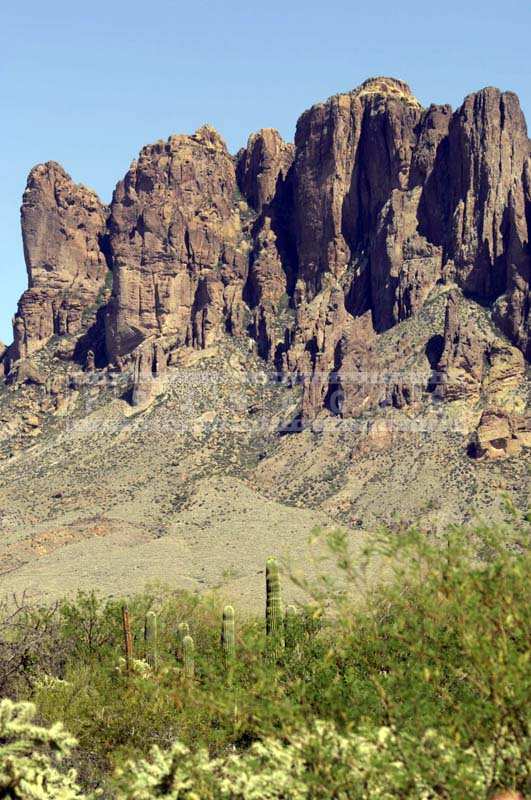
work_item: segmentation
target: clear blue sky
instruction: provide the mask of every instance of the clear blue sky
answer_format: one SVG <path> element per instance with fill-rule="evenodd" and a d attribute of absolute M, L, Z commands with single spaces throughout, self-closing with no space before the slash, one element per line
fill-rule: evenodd
<path fill-rule="evenodd" d="M 204 2 L 93 0 L 90 4 L 72 0 L 4 0 L 0 14 L 0 107 L 2 111 L 0 179 L 0 340 L 11 342 L 10 321 L 26 279 L 19 226 L 19 206 L 28 170 L 36 163 L 51 159 L 59 161 L 76 180 L 95 188 L 105 202 L 142 145 L 175 132 L 192 132 L 205 121 L 216 126 L 233 152 L 244 144 L 250 132 L 264 126 L 276 127 L 291 140 L 298 115 L 311 104 L 339 91 L 349 90 L 371 75 L 387 74 L 406 80 L 422 103 L 449 102 L 455 107 L 465 95 L 488 84 L 518 92 L 527 118 L 531 121 L 531 3 L 527 0 L 444 0 L 434 3 L 429 0 L 362 0 L 280 0 Z"/>

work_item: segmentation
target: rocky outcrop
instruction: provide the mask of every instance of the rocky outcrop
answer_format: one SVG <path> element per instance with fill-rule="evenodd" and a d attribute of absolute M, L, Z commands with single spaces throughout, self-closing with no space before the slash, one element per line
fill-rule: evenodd
<path fill-rule="evenodd" d="M 204 348 L 227 329 L 238 331 L 242 326 L 242 288 L 247 275 L 248 245 L 245 239 L 240 210 L 237 203 L 235 167 L 223 141 L 213 129 L 205 126 L 191 136 L 174 136 L 144 148 L 114 192 L 110 218 L 110 244 L 114 268 L 113 294 L 108 308 L 106 327 L 108 356 L 112 360 L 132 350 L 147 337 L 163 335 L 172 339 L 174 347 L 187 344 Z"/>
<path fill-rule="evenodd" d="M 421 311 L 427 300 L 451 285 L 440 354 L 423 367 L 434 370 L 435 397 L 521 411 L 517 388 L 525 371 L 522 354 L 529 356 L 529 227 L 531 223 L 531 161 L 525 121 L 515 95 L 488 88 L 467 97 L 455 113 L 447 104 L 423 108 L 405 82 L 381 76 L 309 108 L 298 120 L 294 146 L 283 141 L 277 130 L 263 129 L 251 135 L 245 148 L 233 159 L 218 133 L 206 125 L 191 136 L 178 135 L 145 147 L 115 190 L 109 216 L 92 192 L 75 186 L 59 166 L 50 162 L 32 171 L 23 204 L 23 230 L 31 286 L 20 301 L 11 358 L 24 358 L 54 333 L 79 333 L 85 323 L 83 311 L 100 298 L 108 260 L 113 270 L 112 297 L 88 333 L 73 347 L 73 356 L 88 372 L 110 363 L 118 370 L 135 353 L 135 399 L 141 398 L 153 364 L 152 341 L 162 341 L 170 364 L 179 347 L 207 348 L 225 334 L 250 336 L 259 355 L 293 381 L 303 382 L 301 420 L 305 425 L 324 409 L 341 416 L 354 416 L 384 404 L 409 412 L 419 398 L 418 387 L 399 376 L 383 387 L 366 383 L 366 372 L 380 369 L 378 338 Z M 512 343 L 462 312 L 461 299 L 477 299 Z"/>
<path fill-rule="evenodd" d="M 529 148 L 524 120 L 516 96 L 489 88 L 467 98 L 455 115 L 447 105 L 422 109 L 405 83 L 388 79 L 372 79 L 351 93 L 339 95 L 307 111 L 298 122 L 295 143 L 293 212 L 298 268 L 294 297 L 299 331 L 293 338 L 296 343 L 306 327 L 304 307 L 322 293 L 341 290 L 347 314 L 355 319 L 369 312 L 376 334 L 417 313 L 437 283 L 455 281 L 464 292 L 486 303 L 498 300 L 497 315 L 504 331 L 526 353 L 529 274 L 527 244 L 525 161 Z M 445 375 L 445 391 L 468 395 L 481 384 L 483 350 L 473 331 L 467 332 L 457 319 L 458 351 L 452 354 L 449 339 L 440 371 L 460 370 L 465 386 Z M 316 338 L 328 341 L 327 352 L 318 350 L 311 356 L 321 371 L 328 369 L 334 381 L 342 355 L 354 349 L 359 357 L 364 348 L 350 340 L 356 328 L 348 323 Z"/>
<path fill-rule="evenodd" d="M 239 189 L 251 207 L 258 213 L 276 197 L 283 182 L 286 178 L 294 158 L 294 145 L 284 142 L 277 130 L 271 128 L 267 128 L 250 135 L 246 147 L 237 154 L 237 177 Z"/>
<path fill-rule="evenodd" d="M 518 455 L 522 447 L 522 443 L 518 434 L 515 423 L 509 414 L 500 408 L 489 408 L 483 412 L 478 426 L 472 438 L 469 450 L 472 457 L 498 460 Z"/>
<path fill-rule="evenodd" d="M 509 232 L 507 238 L 507 257 L 508 263 L 506 292 L 494 304 L 494 318 L 497 323 L 526 356 L 531 361 L 530 311 L 531 307 L 530 284 L 531 261 L 530 256 L 531 214 L 531 160 L 528 156 L 524 168 L 524 178 L 523 182 L 524 196 L 520 194 L 518 185 L 510 197 L 509 220 Z"/>
<path fill-rule="evenodd" d="M 291 221 L 293 208 L 292 197 L 291 170 L 294 154 L 294 145 L 285 143 L 275 129 L 264 129 L 250 136 L 246 149 L 240 151 L 237 157 L 237 175 L 239 188 L 249 205 L 259 216 L 253 226 L 253 238 L 249 261 L 249 270 L 243 296 L 251 310 L 250 332 L 257 343 L 258 353 L 265 359 L 276 358 L 283 345 L 285 334 L 279 315 L 289 307 L 289 296 L 295 273 L 295 257 L 291 229 Z"/>
<path fill-rule="evenodd" d="M 491 327 L 479 327 L 477 320 L 467 318 L 467 307 L 460 292 L 455 288 L 449 293 L 446 307 L 443 348 L 432 379 L 435 397 L 449 401 L 466 400 L 475 404 L 481 399 L 488 404 L 505 408 L 511 411 L 519 410 L 523 403 L 518 393 L 524 379 L 525 371 L 524 357 L 520 351 L 495 334 Z"/>
<path fill-rule="evenodd" d="M 519 256 L 509 248 L 510 240 L 517 236 L 521 244 L 528 239 L 525 219 L 520 212 L 524 206 L 523 170 L 529 149 L 525 120 L 515 94 L 488 88 L 467 97 L 453 117 L 449 132 L 448 155 L 448 176 L 451 195 L 447 249 L 453 261 L 457 281 L 464 290 L 483 300 L 492 301 L 505 291 L 515 266 L 512 262 Z"/>
<path fill-rule="evenodd" d="M 435 387 L 434 394 L 441 399 L 451 400 L 466 399 L 475 401 L 479 400 L 485 364 L 486 344 L 482 337 L 478 336 L 478 330 L 461 320 L 460 307 L 460 293 L 454 289 L 449 295 L 446 306 L 444 336 L 444 345 L 440 360 L 436 366 L 436 374 L 433 381 Z"/>
<path fill-rule="evenodd" d="M 131 396 L 131 402 L 133 406 L 144 406 L 160 391 L 160 380 L 166 372 L 167 358 L 162 343 L 157 341 L 146 341 L 138 347 L 135 353 L 133 372 L 133 384 Z"/>
<path fill-rule="evenodd" d="M 12 361 L 26 357 L 41 347 L 52 335 L 79 334 L 90 320 L 90 310 L 94 311 L 108 272 L 106 253 L 106 208 L 93 191 L 75 183 L 58 163 L 48 162 L 37 166 L 30 173 L 24 194 L 21 212 L 22 232 L 29 288 L 21 297 L 13 323 L 14 341 L 10 355 Z"/>

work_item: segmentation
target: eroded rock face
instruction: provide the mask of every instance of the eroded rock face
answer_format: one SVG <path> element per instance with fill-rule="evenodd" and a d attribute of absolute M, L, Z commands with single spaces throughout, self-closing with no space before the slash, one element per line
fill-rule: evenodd
<path fill-rule="evenodd" d="M 519 255 L 509 247 L 511 239 L 518 237 L 522 246 L 527 239 L 526 225 L 521 213 L 524 203 L 523 171 L 529 148 L 525 120 L 515 94 L 487 88 L 467 97 L 453 116 L 449 131 L 447 167 L 451 197 L 448 220 L 447 247 L 454 264 L 456 280 L 464 290 L 483 300 L 493 300 L 505 291 Z"/>
<path fill-rule="evenodd" d="M 293 215 L 298 267 L 294 298 L 297 315 L 295 343 L 307 327 L 305 306 L 332 289 L 342 293 L 347 316 L 326 331 L 313 340 L 326 342 L 326 351 L 315 347 L 310 359 L 321 369 L 335 375 L 345 354 L 353 350 L 359 355 L 365 349 L 355 341 L 356 331 L 347 318 L 370 314 L 376 334 L 417 313 L 437 283 L 453 281 L 466 293 L 488 304 L 498 299 L 496 310 L 498 323 L 520 349 L 527 353 L 529 291 L 528 210 L 528 142 L 524 118 L 515 95 L 489 88 L 469 97 L 453 115 L 449 106 L 420 107 L 406 84 L 390 79 L 372 79 L 351 93 L 333 97 L 304 113 L 298 123 L 293 171 Z M 470 385 L 458 387 L 455 380 L 446 381 L 446 391 L 469 395 L 481 382 L 483 348 L 473 333 L 460 326 L 458 352 L 451 354 L 449 340 L 442 371 L 458 370 Z M 308 404 L 307 413 L 316 414 L 319 406 Z M 297 366 L 307 367 L 309 359 L 306 354 Z M 349 406 L 347 393 L 344 408 Z"/>
<path fill-rule="evenodd" d="M 294 145 L 284 142 L 277 130 L 270 128 L 265 128 L 250 136 L 246 147 L 239 152 L 237 158 L 237 175 L 239 188 L 249 204 L 256 212 L 261 212 L 264 207 L 270 203 L 277 194 L 281 184 L 286 178 L 294 158 Z"/>
<path fill-rule="evenodd" d="M 293 208 L 291 170 L 294 154 L 294 146 L 284 142 L 276 130 L 264 129 L 249 137 L 248 146 L 237 155 L 237 174 L 239 188 L 252 209 L 259 214 L 252 231 L 252 246 L 249 258 L 249 271 L 244 290 L 244 297 L 251 310 L 250 333 L 256 341 L 259 354 L 266 359 L 275 357 L 283 342 L 285 331 L 278 323 L 279 311 L 287 309 L 296 271 L 296 259 L 292 231 L 292 220 Z"/>
<path fill-rule="evenodd" d="M 503 459 L 520 454 L 522 443 L 518 434 L 515 423 L 509 414 L 500 408 L 488 408 L 483 412 L 478 426 L 472 438 L 470 449 L 471 455 L 476 458 Z"/>
<path fill-rule="evenodd" d="M 436 367 L 437 377 L 435 383 L 435 395 L 443 399 L 449 400 L 466 399 L 479 400 L 483 375 L 486 344 L 482 337 L 477 336 L 479 332 L 460 319 L 460 293 L 456 289 L 449 294 L 446 308 L 444 334 L 444 345 L 441 357 Z"/>
<path fill-rule="evenodd" d="M 304 383 L 301 419 L 309 423 L 323 408 L 341 416 L 355 416 L 383 404 L 409 412 L 418 399 L 414 385 L 399 376 L 383 389 L 364 382 L 364 373 L 380 369 L 378 338 L 420 311 L 429 299 L 451 284 L 438 364 L 430 364 L 440 376 L 435 395 L 447 401 L 488 402 L 492 407 L 517 408 L 516 390 L 525 369 L 522 353 L 529 357 L 529 227 L 531 223 L 531 161 L 525 121 L 515 95 L 489 88 L 469 96 L 455 113 L 447 104 L 422 108 L 405 82 L 383 77 L 370 79 L 354 90 L 313 106 L 298 121 L 294 145 L 286 144 L 275 129 L 258 130 L 234 159 L 217 132 L 206 125 L 191 136 L 175 136 L 145 147 L 115 191 L 109 216 L 92 192 L 75 186 L 59 166 L 51 163 L 33 170 L 23 204 L 23 229 L 30 281 L 15 321 L 15 358 L 26 356 L 53 333 L 79 332 L 83 308 L 97 297 L 109 257 L 113 270 L 113 297 L 97 319 L 105 319 L 105 349 L 96 334 L 75 351 L 88 371 L 105 365 L 105 358 L 117 369 L 135 351 L 135 401 L 142 402 L 143 387 L 153 366 L 153 342 L 162 342 L 170 364 L 179 347 L 207 348 L 225 334 L 250 336 L 259 355 L 282 372 Z M 480 301 L 511 342 L 460 314 L 464 295 Z"/>
<path fill-rule="evenodd" d="M 142 406 L 148 403 L 159 391 L 159 382 L 166 372 L 167 364 L 167 356 L 161 342 L 151 340 L 143 343 L 136 349 L 133 370 L 133 384 L 131 398 L 132 406 Z"/>
<path fill-rule="evenodd" d="M 173 338 L 174 346 L 186 344 L 205 347 L 228 327 L 239 330 L 242 307 L 241 293 L 247 272 L 248 246 L 243 236 L 241 219 L 235 196 L 236 180 L 234 164 L 223 141 L 213 129 L 205 126 L 192 136 L 175 136 L 144 148 L 116 189 L 111 206 L 110 227 L 110 243 L 114 266 L 113 294 L 107 313 L 107 351 L 111 360 L 132 350 L 146 337 L 162 335 Z"/>
<path fill-rule="evenodd" d="M 490 327 L 480 328 L 476 321 L 466 319 L 467 308 L 460 291 L 454 289 L 449 292 L 446 307 L 443 350 L 435 371 L 433 382 L 435 397 L 449 401 L 464 400 L 476 403 L 482 398 L 489 404 L 514 412 L 524 402 L 519 398 L 518 390 L 524 380 L 525 370 L 525 362 L 522 353 L 494 333 Z"/>
<path fill-rule="evenodd" d="M 29 287 L 21 297 L 13 324 L 14 342 L 11 355 L 13 360 L 27 357 L 41 347 L 52 335 L 79 334 L 88 321 L 90 309 L 96 305 L 108 271 L 105 244 L 107 210 L 93 191 L 75 183 L 58 163 L 48 162 L 37 166 L 30 173 L 23 199 L 21 214 L 22 232 Z"/>

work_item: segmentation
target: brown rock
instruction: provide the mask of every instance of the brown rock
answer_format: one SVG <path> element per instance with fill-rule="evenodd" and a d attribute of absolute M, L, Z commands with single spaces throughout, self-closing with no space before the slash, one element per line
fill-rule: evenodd
<path fill-rule="evenodd" d="M 449 216 L 449 246 L 455 267 L 456 279 L 464 289 L 483 299 L 493 300 L 507 288 L 508 271 L 512 270 L 508 249 L 508 238 L 516 234 L 520 236 L 522 242 L 528 240 L 523 218 L 516 219 L 511 207 L 524 208 L 523 168 L 529 149 L 525 120 L 515 94 L 487 88 L 467 97 L 459 110 L 455 113 L 450 126 L 448 148 L 448 176 L 452 194 Z"/>
<path fill-rule="evenodd" d="M 11 356 L 13 360 L 26 357 L 44 344 L 53 334 L 78 334 L 83 326 L 82 314 L 96 303 L 108 270 L 104 249 L 106 209 L 94 192 L 81 185 L 76 185 L 60 165 L 53 161 L 36 166 L 30 173 L 23 199 L 21 214 L 22 231 L 29 284 L 29 289 L 22 295 L 13 324 L 14 340 Z"/>
<path fill-rule="evenodd" d="M 271 202 L 278 192 L 279 184 L 285 180 L 292 163 L 294 155 L 294 146 L 285 142 L 277 131 L 271 128 L 267 128 L 250 135 L 246 148 L 239 152 L 237 158 L 237 177 L 240 190 L 251 207 L 258 212 Z"/>
<path fill-rule="evenodd" d="M 258 346 L 258 353 L 264 358 L 277 357 L 277 343 L 285 338 L 277 322 L 279 312 L 287 308 L 294 272 L 294 251 L 291 230 L 292 204 L 290 171 L 294 154 L 294 146 L 283 141 L 278 132 L 272 129 L 263 129 L 250 137 L 246 148 L 239 153 L 237 159 L 237 175 L 239 188 L 251 207 L 261 213 L 253 228 L 253 246 L 250 254 L 248 279 L 244 289 L 244 297 L 252 311 L 252 320 L 249 329 Z"/>
<path fill-rule="evenodd" d="M 503 459 L 520 454 L 522 444 L 518 436 L 514 422 L 510 415 L 500 408 L 489 408 L 483 412 L 478 426 L 472 438 L 469 450 L 471 456 L 475 458 Z"/>
<path fill-rule="evenodd" d="M 38 368 L 38 367 L 29 360 L 23 360 L 16 364 L 15 367 L 10 370 L 8 377 L 9 383 L 16 384 L 31 384 L 37 386 L 45 386 L 47 381 L 46 377 Z"/>
<path fill-rule="evenodd" d="M 509 218 L 509 232 L 507 238 L 507 286 L 505 294 L 498 299 L 494 307 L 494 317 L 497 323 L 524 354 L 531 361 L 530 308 L 531 310 L 530 282 L 531 260 L 529 256 L 529 243 L 531 235 L 530 223 L 531 217 L 531 159 L 527 158 L 524 169 L 524 198 L 520 194 L 518 184 L 515 191 L 510 195 Z"/>
<path fill-rule="evenodd" d="M 525 366 L 523 354 L 516 348 L 486 329 L 480 329 L 477 323 L 466 319 L 467 307 L 459 290 L 454 289 L 449 294 L 446 308 L 443 350 L 433 378 L 435 396 L 449 401 L 458 400 L 479 401 L 481 394 L 489 405 L 503 406 L 509 411 L 515 410 L 519 403 L 519 393 L 525 377 Z"/>
<path fill-rule="evenodd" d="M 452 290 L 448 297 L 446 309 L 444 335 L 444 346 L 442 354 L 436 369 L 435 389 L 434 394 L 439 398 L 449 400 L 465 399 L 478 400 L 480 395 L 484 366 L 485 345 L 475 329 L 460 319 L 460 291 Z"/>
<path fill-rule="evenodd" d="M 236 182 L 234 165 L 223 141 L 213 129 L 205 125 L 192 136 L 172 136 L 166 141 L 145 147 L 115 191 L 111 207 L 110 241 L 114 265 L 113 295 L 108 309 L 106 325 L 107 351 L 111 360 L 132 350 L 145 338 L 152 335 L 172 337 L 175 345 L 206 346 L 237 319 L 242 287 L 246 276 L 248 246 L 244 240 L 235 196 Z M 239 297 L 228 290 L 233 282 L 240 286 Z"/>
<path fill-rule="evenodd" d="M 6 357 L 8 349 L 0 340 L 0 380 L 2 379 L 6 372 L 7 365 L 7 361 Z"/>
<path fill-rule="evenodd" d="M 520 443 L 521 443 L 522 447 L 531 448 L 531 412 L 527 411 L 525 415 L 515 417 L 513 421 L 516 434 Z"/>
<path fill-rule="evenodd" d="M 483 389 L 488 403 L 494 405 L 510 408 L 513 403 L 515 395 L 522 386 L 525 378 L 525 361 L 521 351 L 500 339 L 494 339 L 489 345 L 486 355 L 486 365 L 487 371 L 483 383 Z"/>
<path fill-rule="evenodd" d="M 157 341 L 148 340 L 136 349 L 133 371 L 133 385 L 131 395 L 131 404 L 136 407 L 145 405 L 160 392 L 160 378 L 165 374 L 167 365 L 167 358 L 161 343 Z"/>
<path fill-rule="evenodd" d="M 515 95 L 488 88 L 466 98 L 455 114 L 448 105 L 422 108 L 405 82 L 382 76 L 310 108 L 298 120 L 294 146 L 284 142 L 274 129 L 264 129 L 250 136 L 247 146 L 233 159 L 219 135 L 206 125 L 191 136 L 174 136 L 144 148 L 114 192 L 110 216 L 92 193 L 75 185 L 53 161 L 32 171 L 23 204 L 23 229 L 31 288 L 22 296 L 15 324 L 15 343 L 2 360 L 8 366 L 56 334 L 73 333 L 66 356 L 91 369 L 109 361 L 114 369 L 124 369 L 130 353 L 135 359 L 134 403 L 150 395 L 149 380 L 155 374 L 153 342 L 164 342 L 165 359 L 179 364 L 178 348 L 208 349 L 226 333 L 241 337 L 259 355 L 303 385 L 301 417 L 306 425 L 324 410 L 350 418 L 383 403 L 402 409 L 416 401 L 414 385 L 398 377 L 383 387 L 366 380 L 367 371 L 383 371 L 396 366 L 382 361 L 379 335 L 419 312 L 439 284 L 454 284 L 448 299 L 441 357 L 434 357 L 438 398 L 504 408 L 507 413 L 522 413 L 521 387 L 525 365 L 520 353 L 493 330 L 485 315 L 464 313 L 474 297 L 491 310 L 493 319 L 522 353 L 529 355 L 529 222 L 531 218 L 531 162 L 525 122 Z M 89 330 L 81 312 L 92 303 L 103 302 L 101 290 L 106 272 L 106 255 L 113 266 L 113 296 Z M 406 365 L 405 349 L 400 342 L 397 360 Z"/>

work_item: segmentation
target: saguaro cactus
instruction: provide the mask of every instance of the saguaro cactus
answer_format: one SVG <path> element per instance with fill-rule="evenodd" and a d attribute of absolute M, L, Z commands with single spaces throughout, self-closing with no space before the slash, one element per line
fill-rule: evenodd
<path fill-rule="evenodd" d="M 285 636 L 285 645 L 287 649 L 291 650 L 295 648 L 296 642 L 297 612 L 295 606 L 291 605 L 288 605 L 285 610 L 284 624 Z"/>
<path fill-rule="evenodd" d="M 122 605 L 122 617 L 124 640 L 124 648 L 126 667 L 127 674 L 131 673 L 133 657 L 133 643 L 129 613 L 127 605 Z"/>
<path fill-rule="evenodd" d="M 183 661 L 183 669 L 184 675 L 187 680 L 191 680 L 194 678 L 195 670 L 195 659 L 194 655 L 195 651 L 195 647 L 193 639 L 190 635 L 186 635 L 183 639 L 182 643 Z"/>
<path fill-rule="evenodd" d="M 266 631 L 269 644 L 268 648 L 271 654 L 278 657 L 284 645 L 283 616 L 280 577 L 277 561 L 273 558 L 269 558 L 266 563 Z"/>
<path fill-rule="evenodd" d="M 183 659 L 183 643 L 184 639 L 189 633 L 189 626 L 187 622 L 183 622 L 178 625 L 177 632 L 177 658 L 182 661 Z"/>
<path fill-rule="evenodd" d="M 222 624 L 221 641 L 226 664 L 230 664 L 233 660 L 235 656 L 235 616 L 233 607 L 229 605 L 224 607 Z"/>
<path fill-rule="evenodd" d="M 145 640 L 145 646 L 146 660 L 153 671 L 156 671 L 158 666 L 158 641 L 157 616 L 155 612 L 150 611 L 146 614 L 145 621 L 145 628 L 144 632 Z"/>

